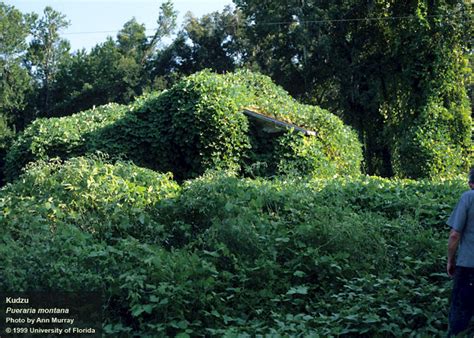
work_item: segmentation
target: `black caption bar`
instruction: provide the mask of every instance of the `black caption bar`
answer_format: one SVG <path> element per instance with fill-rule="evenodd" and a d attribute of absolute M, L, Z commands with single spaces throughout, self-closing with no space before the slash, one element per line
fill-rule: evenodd
<path fill-rule="evenodd" d="M 102 336 L 102 306 L 103 302 L 101 293 L 95 292 L 9 292 L 0 292 L 0 338 L 27 337 L 79 337 L 98 338 Z"/>

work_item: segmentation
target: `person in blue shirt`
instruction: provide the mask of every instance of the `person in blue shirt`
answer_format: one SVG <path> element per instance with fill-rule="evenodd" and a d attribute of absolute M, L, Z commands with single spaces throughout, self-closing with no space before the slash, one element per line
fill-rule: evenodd
<path fill-rule="evenodd" d="M 454 278 L 449 316 L 449 331 L 448 336 L 454 336 L 466 330 L 474 313 L 474 167 L 469 174 L 469 183 L 470 190 L 463 193 L 458 203 L 449 218 L 447 224 L 451 227 L 448 244 L 447 272 L 449 276 Z"/>

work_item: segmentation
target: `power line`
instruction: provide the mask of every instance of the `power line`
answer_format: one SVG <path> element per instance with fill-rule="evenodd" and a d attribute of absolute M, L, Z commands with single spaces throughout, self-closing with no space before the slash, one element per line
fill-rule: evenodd
<path fill-rule="evenodd" d="M 339 19 L 330 19 L 312 20 L 290 21 L 268 22 L 260 22 L 254 25 L 285 25 L 297 23 L 301 24 L 312 23 L 319 23 L 348 22 L 371 21 L 394 20 L 411 20 L 418 19 L 418 17 L 413 15 L 409 15 L 405 16 L 398 16 L 376 17 L 359 18 Z M 425 18 L 442 18 L 454 16 L 458 14 L 464 15 L 458 11 L 457 13 L 434 15 L 429 15 L 423 17 Z"/>
<path fill-rule="evenodd" d="M 323 23 L 331 23 L 350 22 L 373 21 L 396 20 L 414 20 L 419 18 L 413 15 L 408 15 L 406 16 L 398 16 L 376 17 L 359 18 L 337 19 L 304 20 L 298 21 L 282 21 L 266 22 L 262 22 L 251 24 L 251 26 L 280 25 L 300 24 Z M 63 35 L 69 35 L 92 34 L 108 34 L 117 33 L 121 30 L 119 28 L 118 30 L 98 31 L 69 32 L 61 34 Z M 464 14 L 458 11 L 457 13 L 434 15 L 429 15 L 423 17 L 425 18 L 444 18 L 458 15 L 463 16 Z M 149 31 L 151 32 L 156 31 L 157 28 L 153 29 L 145 29 L 145 31 Z"/>
<path fill-rule="evenodd" d="M 103 34 L 116 33 L 120 32 L 121 29 L 116 29 L 118 30 L 100 31 L 93 31 L 75 32 L 67 32 L 61 34 L 63 35 L 71 35 L 90 34 Z M 145 29 L 145 31 L 148 31 L 153 32 L 157 30 L 155 29 Z"/>

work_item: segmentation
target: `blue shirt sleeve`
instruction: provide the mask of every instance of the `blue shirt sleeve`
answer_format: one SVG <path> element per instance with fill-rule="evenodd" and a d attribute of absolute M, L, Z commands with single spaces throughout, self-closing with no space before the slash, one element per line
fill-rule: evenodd
<path fill-rule="evenodd" d="M 467 217 L 468 211 L 467 195 L 463 194 L 460 200 L 453 211 L 448 220 L 447 223 L 450 227 L 460 233 L 462 233 L 466 224 Z"/>

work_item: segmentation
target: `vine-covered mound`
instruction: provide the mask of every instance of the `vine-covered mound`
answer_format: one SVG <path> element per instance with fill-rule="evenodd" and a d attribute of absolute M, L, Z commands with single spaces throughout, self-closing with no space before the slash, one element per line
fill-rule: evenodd
<path fill-rule="evenodd" d="M 59 157 L 63 159 L 97 151 L 105 152 L 114 157 L 120 157 L 132 160 L 138 165 L 164 172 L 172 171 L 177 179 L 194 178 L 210 168 L 236 168 L 242 172 L 264 176 L 292 172 L 317 176 L 328 176 L 358 174 L 362 158 L 361 147 L 355 132 L 343 124 L 338 117 L 318 107 L 299 104 L 281 88 L 272 83 L 268 77 L 246 71 L 221 75 L 203 71 L 182 80 L 169 90 L 141 97 L 129 106 L 107 105 L 68 117 L 37 120 L 18 137 L 7 155 L 5 170 L 8 180 L 17 177 L 22 167 L 30 161 Z M 245 116 L 243 110 L 250 107 L 261 113 L 286 122 L 315 131 L 317 136 L 307 136 L 289 129 L 284 129 L 272 134 L 263 132 L 263 128 Z"/>
<path fill-rule="evenodd" d="M 66 159 L 98 150 L 96 145 L 98 140 L 95 136 L 99 131 L 111 126 L 117 121 L 125 117 L 129 107 L 116 104 L 108 104 L 96 108 L 78 113 L 71 116 L 58 118 L 43 118 L 37 119 L 30 124 L 23 132 L 19 134 L 6 154 L 4 171 L 7 181 L 11 181 L 19 176 L 22 170 L 28 163 L 40 160 L 46 160 L 57 157 L 62 159 Z"/>
<path fill-rule="evenodd" d="M 441 336 L 445 330 L 450 281 L 444 271 L 447 230 L 444 224 L 458 197 L 465 188 L 465 182 L 392 181 L 374 178 L 312 180 L 308 182 L 278 179 L 273 180 L 240 178 L 227 174 L 210 173 L 179 186 L 168 176 L 121 161 L 112 165 L 99 159 L 75 158 L 62 164 L 37 162 L 18 180 L 0 190 L 0 289 L 4 291 L 101 291 L 104 296 L 103 330 L 111 336 L 234 336 L 238 335 L 321 336 L 359 335 L 374 336 Z"/>

